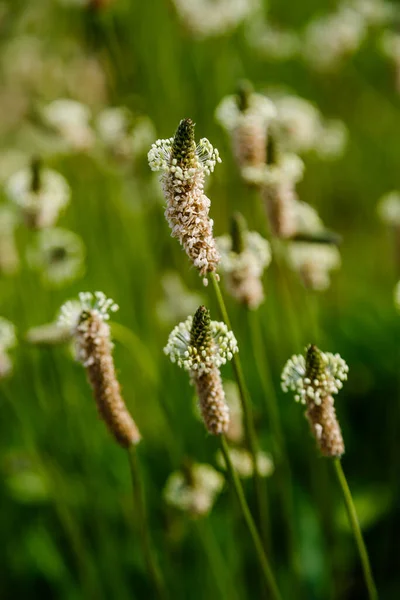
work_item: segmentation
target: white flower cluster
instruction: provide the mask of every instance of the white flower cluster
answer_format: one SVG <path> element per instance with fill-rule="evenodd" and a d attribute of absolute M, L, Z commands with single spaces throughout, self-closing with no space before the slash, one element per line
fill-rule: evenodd
<path fill-rule="evenodd" d="M 249 106 L 243 111 L 240 110 L 237 96 L 233 95 L 228 96 L 222 99 L 215 112 L 215 118 L 220 125 L 230 133 L 248 118 L 257 119 L 260 125 L 268 125 L 270 121 L 276 117 L 277 112 L 274 103 L 264 95 L 252 92 L 249 96 Z"/>
<path fill-rule="evenodd" d="M 258 14 L 251 20 L 246 28 L 245 34 L 248 45 L 256 50 L 258 54 L 270 60 L 280 61 L 289 60 L 298 54 L 300 46 L 300 39 L 298 34 L 292 30 L 277 26 L 269 21 L 264 21 L 262 15 Z"/>
<path fill-rule="evenodd" d="M 134 158 L 147 153 L 147 149 L 154 139 L 156 134 L 154 126 L 151 120 L 147 117 L 143 117 L 135 118 L 128 108 L 122 107 L 109 107 L 102 110 L 98 115 L 96 119 L 96 127 L 101 143 L 111 150 L 115 156 L 127 159 Z"/>
<path fill-rule="evenodd" d="M 244 238 L 245 248 L 243 252 L 237 253 L 232 250 L 232 239 L 230 235 L 226 235 L 216 238 L 217 246 L 221 255 L 221 270 L 226 273 L 239 273 L 244 272 L 253 276 L 258 277 L 262 276 L 264 269 L 271 263 L 271 252 L 269 242 L 257 232 L 253 231 L 245 231 Z"/>
<path fill-rule="evenodd" d="M 76 150 L 87 150 L 93 146 L 95 139 L 94 134 L 90 126 L 91 112 L 89 107 L 75 100 L 61 98 L 51 102 L 42 109 L 41 114 L 45 124 L 53 128 L 62 138 L 69 149 Z"/>
<path fill-rule="evenodd" d="M 216 270 L 219 259 L 213 236 L 213 221 L 209 217 L 210 201 L 204 193 L 204 182 L 205 174 L 211 174 L 217 162 L 221 162 L 218 152 L 206 138 L 201 139 L 197 146 L 193 140 L 193 148 L 186 147 L 184 151 L 187 156 L 177 158 L 173 153 L 174 138 L 159 140 L 153 144 L 148 154 L 149 167 L 154 171 L 162 171 L 161 179 L 164 195 L 167 201 L 165 216 L 171 228 L 171 235 L 179 240 L 194 265 L 203 277 Z M 182 137 L 188 136 L 190 130 L 195 127 L 189 120 L 181 122 L 177 132 L 182 127 L 188 126 Z M 189 139 L 184 139 L 185 143 L 190 146 Z M 207 286 L 207 278 L 202 280 Z"/>
<path fill-rule="evenodd" d="M 203 300 L 201 295 L 190 291 L 184 284 L 177 272 L 170 271 L 164 274 L 161 278 L 161 284 L 163 291 L 163 298 L 157 303 L 156 310 L 160 322 L 171 324 L 183 319 L 189 314 L 194 313 L 199 305 L 203 304 Z"/>
<path fill-rule="evenodd" d="M 115 312 L 120 308 L 112 299 L 107 297 L 102 291 L 97 291 L 93 293 L 89 292 L 79 292 L 79 303 L 76 301 L 68 301 L 61 306 L 59 315 L 58 322 L 61 327 L 69 327 L 74 330 L 85 313 L 93 313 L 93 312 L 105 322 L 110 319 L 110 314 Z"/>
<path fill-rule="evenodd" d="M 337 247 L 333 244 L 310 242 L 295 241 L 290 243 L 287 248 L 288 263 L 294 271 L 298 272 L 305 286 L 305 287 L 319 291 L 326 290 L 330 284 L 330 279 L 329 275 L 331 271 L 339 268 L 341 264 L 341 260 L 340 253 Z"/>
<path fill-rule="evenodd" d="M 28 260 L 31 266 L 39 271 L 42 279 L 45 284 L 50 287 L 61 287 L 66 284 L 75 280 L 84 274 L 84 259 L 85 251 L 83 243 L 80 237 L 74 232 L 60 228 L 49 228 L 38 232 L 35 242 L 28 250 Z"/>
<path fill-rule="evenodd" d="M 232 463 L 240 478 L 249 478 L 253 476 L 254 469 L 252 456 L 248 450 L 241 448 L 230 448 L 229 453 Z M 274 464 L 271 455 L 259 450 L 256 456 L 257 469 L 258 473 L 261 477 L 268 477 L 272 475 L 274 471 Z M 221 451 L 219 451 L 216 458 L 218 466 L 224 469 L 226 469 L 225 461 Z"/>
<path fill-rule="evenodd" d="M 70 200 L 70 188 L 65 178 L 59 173 L 53 170 L 46 168 L 40 169 L 40 188 L 36 191 L 32 190 L 32 170 L 26 168 L 13 174 L 8 180 L 5 188 L 6 194 L 10 200 L 16 204 L 22 211 L 28 221 L 30 217 L 35 220 L 35 225 L 40 228 L 51 226 L 57 219 L 60 213 L 68 204 Z"/>
<path fill-rule="evenodd" d="M 342 155 L 346 146 L 348 135 L 347 129 L 343 122 L 338 120 L 325 120 L 318 109 L 310 102 L 303 98 L 288 94 L 282 94 L 274 97 L 277 113 L 276 121 L 279 131 L 279 138 L 284 150 L 289 152 L 300 153 L 308 152 L 313 150 L 322 159 L 336 159 Z"/>
<path fill-rule="evenodd" d="M 203 347 L 198 349 L 191 345 L 191 333 L 193 317 L 189 316 L 185 321 L 178 324 L 172 331 L 169 337 L 167 345 L 164 349 L 164 353 L 170 358 L 171 362 L 176 363 L 180 367 L 197 376 L 208 372 L 225 364 L 232 359 L 234 353 L 238 352 L 238 345 L 235 337 L 232 331 L 229 331 L 225 323 L 214 321 L 210 321 L 209 331 L 212 342 L 211 347 Z"/>
<path fill-rule="evenodd" d="M 379 216 L 383 222 L 389 225 L 396 226 L 400 226 L 400 193 L 396 191 L 392 191 L 381 198 L 378 203 L 377 211 Z"/>
<path fill-rule="evenodd" d="M 281 376 L 282 382 L 282 389 L 286 392 L 290 390 L 295 392 L 295 400 L 305 405 L 307 401 L 311 401 L 320 406 L 322 400 L 327 396 L 337 394 L 344 384 L 342 382 L 347 380 L 348 367 L 345 361 L 341 358 L 339 354 L 325 353 L 321 352 L 321 357 L 324 364 L 323 371 L 317 378 L 312 381 L 306 377 L 306 361 L 304 355 L 294 355 L 286 363 Z"/>
<path fill-rule="evenodd" d="M 254 12 L 260 4 L 260 0 L 173 0 L 176 10 L 180 18 L 184 25 L 194 37 L 203 38 L 222 35 L 236 28 L 246 17 Z"/>
<path fill-rule="evenodd" d="M 166 503 L 185 512 L 189 513 L 193 516 L 201 516 L 207 514 L 211 509 L 217 496 L 221 491 L 224 485 L 225 480 L 222 474 L 209 465 L 205 464 L 194 464 L 189 467 L 191 473 L 188 475 L 181 471 L 175 471 L 169 477 L 163 491 L 163 496 Z"/>

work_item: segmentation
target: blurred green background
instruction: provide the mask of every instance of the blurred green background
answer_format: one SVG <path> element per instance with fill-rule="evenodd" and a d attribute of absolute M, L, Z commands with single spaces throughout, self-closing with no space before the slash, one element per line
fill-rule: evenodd
<path fill-rule="evenodd" d="M 258 196 L 241 181 L 228 138 L 213 117 L 221 98 L 234 92 L 239 79 L 249 78 L 258 92 L 281 87 L 316 104 L 324 117 L 343 120 L 350 133 L 346 150 L 338 160 L 322 161 L 314 153 L 305 154 L 306 173 L 298 188 L 300 198 L 315 207 L 328 227 L 342 235 L 342 267 L 323 294 L 308 292 L 288 269 L 282 274 L 273 263 L 264 276 L 266 300 L 259 310 L 271 384 L 277 397 L 293 476 L 296 529 L 305 599 L 358 599 L 366 598 L 359 561 L 330 463 L 318 456 L 300 407 L 280 390 L 280 372 L 287 358 L 315 340 L 324 350 L 340 353 L 350 366 L 349 380 L 335 402 L 347 447 L 342 463 L 354 495 L 381 598 L 391 600 L 400 597 L 398 566 L 400 445 L 399 438 L 399 318 L 393 303 L 393 288 L 399 276 L 392 235 L 376 216 L 378 198 L 399 186 L 400 116 L 395 64 L 378 50 L 383 29 L 399 24 L 371 26 L 360 47 L 331 72 L 318 72 L 297 55 L 280 62 L 257 51 L 249 41 L 248 22 L 214 36 L 197 39 L 182 24 L 173 2 L 115 0 L 106 5 L 39 0 L 35 3 L 12 0 L 0 3 L 1 60 L 0 97 L 0 172 L 3 190 L 7 176 L 37 156 L 67 177 L 73 199 L 58 224 L 81 235 L 86 247 L 86 271 L 82 278 L 59 289 L 47 288 L 23 256 L 35 233 L 21 225 L 16 232 L 22 267 L 13 277 L 0 277 L 0 315 L 15 323 L 20 342 L 13 352 L 13 375 L 0 383 L 1 430 L 0 439 L 0 594 L 1 598 L 153 598 L 139 547 L 127 457 L 112 441 L 98 416 L 84 372 L 66 347 L 34 347 L 24 340 L 27 329 L 53 320 L 61 304 L 83 290 L 102 290 L 121 306 L 115 319 L 115 360 L 126 401 L 143 435 L 140 449 L 152 535 L 172 598 L 261 598 L 254 551 L 227 486 L 209 516 L 197 521 L 166 506 L 161 495 L 165 482 L 185 457 L 215 465 L 216 442 L 193 415 L 192 391 L 186 374 L 169 363 L 162 351 L 174 323 L 159 319 L 156 306 L 164 297 L 162 275 L 177 270 L 187 288 L 200 294 L 216 319 L 219 313 L 210 287 L 205 288 L 165 223 L 161 195 L 144 154 L 122 165 L 102 151 L 60 151 L 39 118 L 40 107 L 61 96 L 88 103 L 94 114 L 107 105 L 128 107 L 133 114 L 150 116 L 158 138 L 172 137 L 180 118 L 193 118 L 198 138 L 207 136 L 223 157 L 207 187 L 216 236 L 227 232 L 232 211 L 241 210 L 252 228 L 262 231 Z M 265 401 L 244 310 L 226 297 L 255 411 L 261 448 L 273 452 Z M 297 597 L 288 563 L 279 495 L 273 474 L 267 481 L 272 534 L 272 561 L 285 598 Z M 285 2 L 265 4 L 260 13 L 299 35 L 313 18 L 337 9 L 338 2 Z M 76 63 L 91 59 L 102 73 L 97 88 L 89 76 L 73 77 Z M 30 45 L 16 56 L 15 42 L 38 40 L 41 64 L 38 76 Z M 251 482 L 245 482 L 250 504 L 254 504 Z M 233 379 L 229 365 L 222 374 Z"/>

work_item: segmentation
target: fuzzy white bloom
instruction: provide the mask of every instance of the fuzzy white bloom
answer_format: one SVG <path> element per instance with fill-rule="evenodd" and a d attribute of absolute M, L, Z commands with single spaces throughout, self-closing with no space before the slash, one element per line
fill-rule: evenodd
<path fill-rule="evenodd" d="M 256 10 L 260 4 L 260 0 L 172 0 L 176 10 L 181 20 L 184 25 L 194 37 L 203 38 L 222 35 L 236 28 L 242 21 Z"/>
<path fill-rule="evenodd" d="M 274 186 L 278 184 L 283 184 L 289 186 L 293 186 L 303 178 L 304 170 L 304 163 L 300 157 L 295 154 L 285 153 L 280 158 L 278 164 L 265 165 L 261 167 L 246 167 L 242 172 L 245 179 L 258 185 L 269 186 Z"/>
<path fill-rule="evenodd" d="M 264 95 L 253 92 L 249 94 L 248 102 L 249 104 L 244 111 L 241 111 L 238 102 L 238 97 L 235 95 L 231 95 L 224 98 L 217 107 L 215 113 L 215 117 L 218 123 L 231 134 L 247 118 L 257 119 L 261 126 L 267 126 L 276 116 L 277 112 L 274 103 Z"/>
<path fill-rule="evenodd" d="M 96 127 L 99 137 L 103 144 L 109 148 L 117 157 L 132 158 L 146 154 L 149 146 L 156 136 L 155 128 L 151 120 L 147 117 L 134 118 L 130 110 L 125 107 L 109 107 L 100 112 L 96 120 Z"/>
<path fill-rule="evenodd" d="M 330 71 L 336 68 L 342 61 L 346 57 L 356 52 L 364 41 L 367 33 L 367 21 L 355 10 L 348 6 L 340 5 L 337 12 L 312 20 L 305 30 L 304 45 L 303 51 L 304 57 L 308 64 L 316 70 L 325 71 Z"/>
<path fill-rule="evenodd" d="M 378 203 L 377 210 L 379 216 L 383 222 L 389 225 L 396 226 L 400 226 L 400 193 L 396 191 L 392 191 L 381 198 Z"/>
<path fill-rule="evenodd" d="M 283 392 L 291 391 L 295 392 L 295 401 L 304 404 L 311 400 L 314 404 L 319 405 L 324 398 L 338 393 L 347 379 L 349 369 L 345 361 L 337 354 L 320 352 L 323 368 L 319 374 L 317 379 L 312 380 L 306 377 L 306 360 L 304 355 L 293 355 L 286 363 L 281 376 Z"/>
<path fill-rule="evenodd" d="M 38 232 L 35 240 L 32 246 L 28 248 L 27 256 L 29 264 L 34 268 L 40 272 L 43 283 L 50 287 L 61 287 L 77 279 L 83 275 L 84 271 L 84 261 L 85 251 L 83 243 L 81 239 L 78 235 L 71 231 L 59 228 L 49 228 Z"/>
<path fill-rule="evenodd" d="M 252 456 L 248 450 L 241 448 L 230 448 L 229 453 L 232 463 L 240 478 L 249 478 L 253 476 L 254 469 Z M 256 458 L 257 468 L 258 474 L 262 477 L 268 477 L 272 475 L 274 471 L 274 463 L 271 455 L 262 451 L 258 451 Z M 216 459 L 219 467 L 226 469 L 225 461 L 222 452 L 218 451 Z"/>
<path fill-rule="evenodd" d="M 399 63 L 400 59 L 400 35 L 391 31 L 383 31 L 380 41 L 380 47 L 381 51 L 384 55 L 392 60 L 397 64 Z"/>
<path fill-rule="evenodd" d="M 60 309 L 58 319 L 59 326 L 63 326 L 70 327 L 71 330 L 74 330 L 78 324 L 82 314 L 89 312 L 95 313 L 98 318 L 105 322 L 110 319 L 110 314 L 118 311 L 119 307 L 112 299 L 107 297 L 102 291 L 97 291 L 93 293 L 89 292 L 79 292 L 79 302 L 71 300 L 63 304 Z"/>
<path fill-rule="evenodd" d="M 185 512 L 189 513 L 195 517 L 207 514 L 211 509 L 217 496 L 222 490 L 225 480 L 222 474 L 209 465 L 205 464 L 194 464 L 187 467 L 188 474 L 181 471 L 175 471 L 169 477 L 163 491 L 163 496 L 166 503 Z"/>
<path fill-rule="evenodd" d="M 312 234 L 320 232 L 324 229 L 324 225 L 318 213 L 312 206 L 305 202 L 297 200 L 294 205 L 296 217 L 296 231 L 299 233 L 308 234 Z"/>
<path fill-rule="evenodd" d="M 349 0 L 346 4 L 358 13 L 365 21 L 370 26 L 382 26 L 392 21 L 399 16 L 399 8 L 393 3 L 387 2 L 384 0 Z"/>
<path fill-rule="evenodd" d="M 394 302 L 397 309 L 398 310 L 400 311 L 400 280 L 396 285 L 394 289 Z"/>
<path fill-rule="evenodd" d="M 299 35 L 294 31 L 277 26 L 269 22 L 264 20 L 262 14 L 257 13 L 249 22 L 246 28 L 245 34 L 248 45 L 259 53 L 259 55 L 271 60 L 280 61 L 289 60 L 298 54 L 300 47 L 300 42 Z"/>
<path fill-rule="evenodd" d="M 89 123 L 91 118 L 91 111 L 89 107 L 77 101 L 68 99 L 61 98 L 53 101 L 42 109 L 41 113 L 45 123 L 56 130 L 70 147 L 75 150 L 86 150 L 92 147 L 94 142 L 94 135 Z"/>
<path fill-rule="evenodd" d="M 331 271 L 339 268 L 341 263 L 340 252 L 334 244 L 295 241 L 290 243 L 287 248 L 289 264 L 294 271 L 298 272 L 305 286 L 318 291 L 324 291 L 329 287 L 330 283 L 329 275 Z"/>
<path fill-rule="evenodd" d="M 347 145 L 349 134 L 346 126 L 341 120 L 333 119 L 321 123 L 320 132 L 315 145 L 315 151 L 319 158 L 326 160 L 334 160 L 340 158 L 343 154 Z"/>
<path fill-rule="evenodd" d="M 164 353 L 169 357 L 171 361 L 190 373 L 194 373 L 198 375 L 209 372 L 215 368 L 218 368 L 225 364 L 232 359 L 234 353 L 238 352 L 238 345 L 234 335 L 223 322 L 211 321 L 209 327 L 209 331 L 212 343 L 198 349 L 191 344 L 191 333 L 193 322 L 193 317 L 189 316 L 184 322 L 179 323 L 172 331 L 169 337 L 167 345 L 164 349 Z"/>
<path fill-rule="evenodd" d="M 11 322 L 4 318 L 0 316 L 0 351 L 7 351 L 16 346 L 17 342 L 16 331 L 15 326 Z"/>
<path fill-rule="evenodd" d="M 156 310 L 159 320 L 164 323 L 174 323 L 184 318 L 189 314 L 194 313 L 198 306 L 203 303 L 201 295 L 196 293 L 190 292 L 183 283 L 178 273 L 170 271 L 164 274 L 161 278 L 161 284 L 163 291 L 163 298 L 157 303 Z"/>
<path fill-rule="evenodd" d="M 172 237 L 176 237 L 185 249 L 188 256 L 204 278 L 208 273 L 216 271 L 219 259 L 213 236 L 213 222 L 209 217 L 210 201 L 204 193 L 204 183 L 205 175 L 213 172 L 216 162 L 222 162 L 217 151 L 205 137 L 196 145 L 194 138 L 194 124 L 189 118 L 180 122 L 174 138 L 159 140 L 153 144 L 148 154 L 149 165 L 152 170 L 162 172 L 161 180 L 165 197 L 167 201 L 165 216 L 170 226 Z M 207 279 L 203 279 L 204 284 L 207 285 Z"/>
<path fill-rule="evenodd" d="M 46 168 L 40 168 L 39 189 L 34 190 L 32 185 L 33 181 L 33 175 L 31 169 L 26 168 L 13 174 L 6 183 L 5 191 L 9 199 L 17 205 L 21 210 L 24 217 L 28 224 L 38 228 L 48 227 L 53 225 L 62 211 L 68 204 L 70 200 L 70 188 L 65 178 L 59 173 L 53 170 Z"/>

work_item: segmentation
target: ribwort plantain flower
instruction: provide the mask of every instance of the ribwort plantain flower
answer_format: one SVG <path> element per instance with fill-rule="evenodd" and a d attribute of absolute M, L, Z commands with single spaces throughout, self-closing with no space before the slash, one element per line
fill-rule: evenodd
<path fill-rule="evenodd" d="M 68 183 L 60 173 L 42 166 L 40 160 L 34 158 L 30 168 L 23 169 L 13 174 L 7 181 L 5 190 L 8 197 L 20 210 L 27 225 L 35 230 L 53 226 L 57 220 L 60 214 L 70 201 L 70 189 Z"/>
<path fill-rule="evenodd" d="M 244 178 L 251 184 L 252 180 L 247 178 L 246 167 L 260 167 L 266 162 L 266 152 L 268 129 L 270 124 L 276 116 L 276 109 L 273 103 L 265 96 L 254 92 L 250 83 L 245 81 L 239 85 L 237 94 L 225 97 L 218 106 L 215 113 L 216 119 L 231 137 L 234 156 Z"/>
<path fill-rule="evenodd" d="M 10 375 L 14 366 L 9 355 L 9 351 L 16 346 L 17 340 L 15 326 L 11 322 L 0 316 L 0 380 Z"/>
<path fill-rule="evenodd" d="M 46 125 L 54 129 L 60 136 L 64 142 L 68 151 L 85 151 L 93 147 L 95 137 L 90 125 L 91 111 L 89 107 L 75 100 L 63 98 L 58 98 L 47 105 L 41 110 L 41 115 Z"/>
<path fill-rule="evenodd" d="M 340 253 L 336 245 L 329 243 L 324 243 L 300 241 L 294 241 L 289 243 L 287 248 L 288 256 L 288 261 L 291 268 L 298 273 L 305 287 L 317 291 L 323 291 L 329 288 L 330 282 L 330 271 L 340 268 L 341 260 Z"/>
<path fill-rule="evenodd" d="M 238 351 L 238 346 L 234 335 L 223 322 L 211 321 L 208 309 L 204 306 L 200 306 L 193 317 L 189 316 L 186 321 L 181 323 L 173 329 L 169 337 L 167 345 L 164 349 L 165 354 L 175 363 L 189 373 L 191 380 L 196 389 L 199 400 L 200 411 L 207 430 L 214 435 L 226 433 L 229 427 L 229 410 L 226 401 L 219 368 L 233 357 L 234 353 Z"/>
<path fill-rule="evenodd" d="M 163 291 L 163 298 L 157 304 L 156 309 L 157 315 L 161 323 L 172 324 L 181 319 L 185 318 L 188 314 L 193 313 L 202 301 L 202 295 L 189 291 L 179 276 L 177 272 L 169 271 L 164 274 L 161 278 L 161 284 Z"/>
<path fill-rule="evenodd" d="M 204 284 L 207 284 L 206 274 L 216 271 L 220 258 L 218 254 L 212 232 L 213 222 L 209 217 L 210 201 L 204 193 L 204 185 L 205 175 L 213 172 L 216 163 L 221 161 L 218 152 L 205 137 L 196 145 L 194 134 L 194 123 L 189 119 L 184 119 L 180 123 L 174 137 L 169 139 L 159 140 L 152 146 L 148 154 L 149 165 L 153 171 L 162 171 L 161 179 L 164 193 L 167 203 L 165 215 L 172 231 L 171 235 L 178 239 L 196 268 L 204 279 Z"/>
<path fill-rule="evenodd" d="M 209 513 L 214 503 L 216 498 L 223 488 L 225 480 L 223 475 L 207 464 L 191 463 L 183 466 L 182 470 L 173 472 L 169 477 L 164 488 L 163 493 L 164 499 L 167 504 L 182 511 L 189 513 L 191 517 L 195 518 L 203 516 Z"/>
<path fill-rule="evenodd" d="M 77 359 L 82 363 L 86 370 L 89 381 L 91 385 L 100 416 L 119 445 L 125 448 L 138 444 L 141 438 L 139 431 L 128 410 L 122 397 L 120 385 L 117 379 L 112 354 L 112 345 L 108 321 L 111 313 L 118 311 L 118 306 L 102 292 L 86 292 L 79 294 L 80 310 L 77 314 L 76 305 L 73 301 L 66 302 L 61 308 L 59 322 L 62 327 L 69 326 L 75 340 Z"/>
<path fill-rule="evenodd" d="M 333 395 L 338 393 L 347 379 L 348 367 L 345 361 L 337 354 L 326 353 L 322 352 L 314 345 L 309 345 L 305 355 L 295 355 L 287 361 L 282 373 L 282 389 L 286 392 L 290 390 L 295 392 L 295 400 L 307 406 L 305 414 L 322 455 L 330 457 L 341 456 L 345 450 L 341 430 L 335 412 Z"/>
<path fill-rule="evenodd" d="M 67 343 L 73 340 L 74 333 L 70 325 L 71 322 L 77 321 L 81 312 L 81 303 L 77 300 L 72 300 L 69 304 L 69 323 L 60 323 L 61 310 L 58 312 L 54 321 L 40 325 L 32 327 L 26 333 L 25 338 L 28 343 L 35 345 L 54 345 Z"/>
<path fill-rule="evenodd" d="M 28 250 L 28 261 L 33 268 L 39 271 L 43 282 L 47 287 L 56 288 L 61 287 L 81 277 L 84 273 L 85 265 L 84 266 L 85 249 L 82 240 L 78 235 L 71 231 L 59 228 L 52 228 L 39 231 L 33 244 Z"/>
<path fill-rule="evenodd" d="M 248 231 L 246 223 L 241 214 L 235 214 L 232 220 L 231 235 L 220 236 L 216 240 L 218 249 L 221 255 L 221 271 L 225 276 L 225 282 L 228 292 L 241 303 L 251 309 L 257 309 L 264 299 L 264 293 L 261 279 L 264 271 L 271 261 L 270 245 L 259 233 Z"/>

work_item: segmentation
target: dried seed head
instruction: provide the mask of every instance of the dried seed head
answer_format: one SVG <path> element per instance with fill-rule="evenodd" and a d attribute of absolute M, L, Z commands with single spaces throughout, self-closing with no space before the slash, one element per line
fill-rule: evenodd
<path fill-rule="evenodd" d="M 61 308 L 60 324 L 72 326 L 75 338 L 77 357 L 86 369 L 88 378 L 91 385 L 100 416 L 117 442 L 124 448 L 139 443 L 141 437 L 136 425 L 127 409 L 121 394 L 120 384 L 117 380 L 112 355 L 112 345 L 109 326 L 107 322 L 109 318 L 109 312 L 115 312 L 119 307 L 101 292 L 94 293 L 80 293 L 80 299 L 81 303 L 80 312 L 76 315 L 76 308 L 70 301 Z"/>
<path fill-rule="evenodd" d="M 197 374 L 193 379 L 199 401 L 199 408 L 205 425 L 208 432 L 213 435 L 220 435 L 226 433 L 229 428 L 229 408 L 226 401 L 220 373 L 219 369 L 215 367 L 202 374 Z"/>
<path fill-rule="evenodd" d="M 339 456 L 344 453 L 344 445 L 339 424 L 336 417 L 333 402 L 333 395 L 338 393 L 347 377 L 348 367 L 344 360 L 337 354 L 323 353 L 314 344 L 307 347 L 306 356 L 300 355 L 293 356 L 286 364 L 282 373 L 282 387 L 285 392 L 290 390 L 295 392 L 295 400 L 307 405 L 306 416 L 309 421 L 314 435 L 322 453 L 326 456 Z"/>
<path fill-rule="evenodd" d="M 219 257 L 212 232 L 213 222 L 209 217 L 210 200 L 204 195 L 204 177 L 213 171 L 216 163 L 221 161 L 218 150 L 214 149 L 208 140 L 204 138 L 196 145 L 194 137 L 194 123 L 189 119 L 185 119 L 180 122 L 174 138 L 159 140 L 152 146 L 148 154 L 149 165 L 153 171 L 162 171 L 161 179 L 164 193 L 167 203 L 165 215 L 172 231 L 171 235 L 179 240 L 191 260 L 202 276 L 206 276 L 210 272 L 215 272 L 219 261 Z"/>
<path fill-rule="evenodd" d="M 232 232 L 231 236 L 222 236 L 217 238 L 217 246 L 221 255 L 221 270 L 225 277 L 225 284 L 230 294 L 240 302 L 244 304 L 249 308 L 256 309 L 264 299 L 264 293 L 261 278 L 265 269 L 270 264 L 271 256 L 269 243 L 256 232 L 250 232 L 245 229 L 245 222 L 242 216 L 239 220 L 237 216 L 233 221 Z"/>
<path fill-rule="evenodd" d="M 185 512 L 187 512 L 193 517 L 199 517 L 209 513 L 214 503 L 216 498 L 221 491 L 224 485 L 224 476 L 209 465 L 203 464 L 192 463 L 181 470 L 173 472 L 167 480 L 163 493 L 166 503 Z"/>

